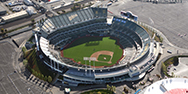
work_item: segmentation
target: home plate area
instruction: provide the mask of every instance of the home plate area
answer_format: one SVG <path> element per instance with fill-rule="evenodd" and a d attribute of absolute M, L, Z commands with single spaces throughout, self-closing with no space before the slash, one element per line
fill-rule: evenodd
<path fill-rule="evenodd" d="M 89 57 L 94 57 L 98 59 L 96 61 L 100 62 L 107 63 L 111 64 L 113 62 L 111 62 L 114 52 L 108 51 L 99 51 L 94 53 Z"/>

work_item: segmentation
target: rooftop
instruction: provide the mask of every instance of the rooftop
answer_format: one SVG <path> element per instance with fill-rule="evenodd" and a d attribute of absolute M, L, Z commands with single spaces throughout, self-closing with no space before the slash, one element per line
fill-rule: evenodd
<path fill-rule="evenodd" d="M 0 6 L 0 12 L 5 11 L 7 10 L 5 9 L 4 8 L 1 4 Z"/>
<path fill-rule="evenodd" d="M 27 15 L 27 12 L 25 11 L 19 11 L 21 12 L 17 12 L 6 16 L 4 16 L 1 18 L 5 20 L 14 19 L 12 18 L 18 17 L 23 15 Z"/>

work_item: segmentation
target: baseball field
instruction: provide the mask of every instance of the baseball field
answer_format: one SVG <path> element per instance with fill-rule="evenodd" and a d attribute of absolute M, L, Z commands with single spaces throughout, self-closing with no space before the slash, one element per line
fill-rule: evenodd
<path fill-rule="evenodd" d="M 117 43 L 118 40 L 113 38 L 107 37 L 95 37 L 89 36 L 91 37 L 85 37 L 79 38 L 75 40 L 62 50 L 63 56 L 64 57 L 69 58 L 75 61 L 76 62 L 84 65 L 85 64 L 89 65 L 90 64 L 92 65 L 90 66 L 111 66 L 115 64 L 122 56 L 123 51 L 119 45 Z M 89 64 L 89 61 L 87 60 L 83 60 L 83 57 L 91 57 L 96 58 L 96 61 L 91 61 Z"/>

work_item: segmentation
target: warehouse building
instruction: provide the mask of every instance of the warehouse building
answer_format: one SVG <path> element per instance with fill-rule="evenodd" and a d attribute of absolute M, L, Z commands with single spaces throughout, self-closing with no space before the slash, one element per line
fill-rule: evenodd
<path fill-rule="evenodd" d="M 28 16 L 28 13 L 25 11 L 22 11 L 18 12 L 5 16 L 2 17 L 4 23 L 5 22 L 10 22 L 18 19 L 23 18 Z"/>
<path fill-rule="evenodd" d="M 5 15 L 7 13 L 6 9 L 3 8 L 1 4 L 0 7 L 0 15 Z"/>

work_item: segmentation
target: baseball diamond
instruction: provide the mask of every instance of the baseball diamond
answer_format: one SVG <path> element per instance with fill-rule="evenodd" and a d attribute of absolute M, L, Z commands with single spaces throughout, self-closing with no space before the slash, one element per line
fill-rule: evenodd
<path fill-rule="evenodd" d="M 99 51 L 94 53 L 89 57 L 94 57 L 98 59 L 95 61 L 103 62 L 111 64 L 112 62 L 111 61 L 113 57 L 114 52 L 108 51 Z"/>
<path fill-rule="evenodd" d="M 75 63 L 79 62 L 81 64 L 89 64 L 89 62 L 83 60 L 83 57 L 96 57 L 97 59 L 95 63 L 95 66 L 110 66 L 115 64 L 122 57 L 123 51 L 117 43 L 118 43 L 117 40 L 115 40 L 109 37 L 101 37 L 97 36 L 95 37 L 91 36 L 89 37 L 85 37 L 79 38 L 75 40 L 61 51 L 63 51 L 63 57 L 70 58 L 75 61 Z M 102 54 L 105 55 L 109 55 L 110 57 L 109 61 L 107 62 L 104 61 L 106 60 L 100 61 L 102 60 L 98 60 L 98 56 Z M 93 66 L 93 62 L 91 65 Z"/>

